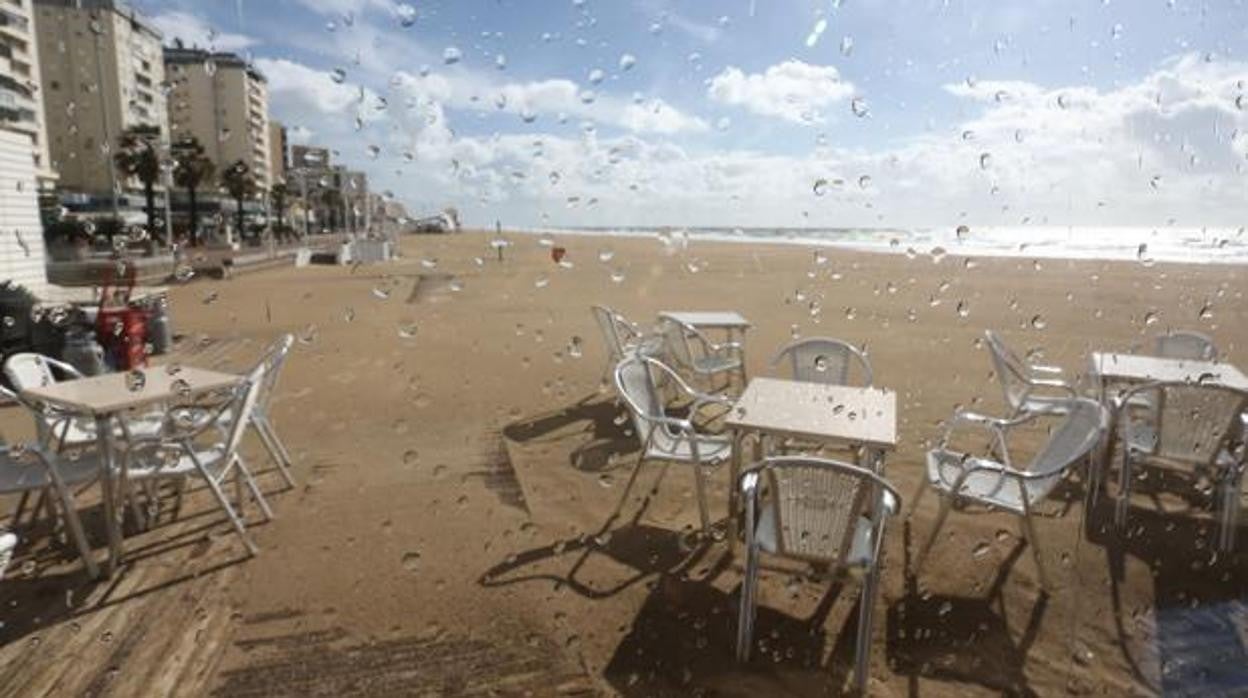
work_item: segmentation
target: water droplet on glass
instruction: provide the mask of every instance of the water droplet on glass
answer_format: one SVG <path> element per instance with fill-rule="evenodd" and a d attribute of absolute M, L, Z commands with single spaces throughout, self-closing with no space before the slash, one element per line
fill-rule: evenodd
<path fill-rule="evenodd" d="M 841 39 L 839 50 L 842 56 L 848 57 L 852 54 L 854 47 L 854 39 L 850 36 L 846 35 Z"/>
<path fill-rule="evenodd" d="M 622 71 L 627 71 L 633 68 L 637 61 L 636 57 L 629 53 L 624 53 L 619 60 L 619 69 Z"/>
<path fill-rule="evenodd" d="M 1199 319 L 1208 321 L 1214 319 L 1212 304 L 1206 303 L 1200 309 L 1198 313 Z"/>
<path fill-rule="evenodd" d="M 417 15 L 415 7 L 408 3 L 400 3 L 395 8 L 395 14 L 401 27 L 406 28 L 410 28 L 416 23 Z"/>
<path fill-rule="evenodd" d="M 544 275 L 539 275 L 534 282 L 534 286 L 539 289 L 547 287 L 549 283 L 549 278 Z"/>
<path fill-rule="evenodd" d="M 421 259 L 420 262 L 421 266 L 426 269 L 435 269 L 438 265 L 438 258 L 430 258 L 426 257 Z"/>
<path fill-rule="evenodd" d="M 1149 253 L 1148 244 L 1142 243 L 1138 246 L 1137 255 L 1137 259 L 1143 266 L 1153 266 L 1154 261 Z"/>
<path fill-rule="evenodd" d="M 331 79 L 334 83 L 341 84 L 345 81 L 346 77 L 346 71 L 341 68 L 334 68 L 330 75 Z"/>
<path fill-rule="evenodd" d="M 805 43 L 808 48 L 813 47 L 817 44 L 820 38 L 827 28 L 828 24 L 826 17 L 818 19 L 811 32 L 808 36 Z"/>
<path fill-rule="evenodd" d="M 612 260 L 614 256 L 614 251 L 610 248 L 603 248 L 599 250 L 597 257 L 599 261 L 604 263 L 608 262 Z"/>
<path fill-rule="evenodd" d="M 965 318 L 969 316 L 970 310 L 969 304 L 966 300 L 962 300 L 957 304 L 956 309 L 957 314 L 962 318 Z"/>
<path fill-rule="evenodd" d="M 826 194 L 829 186 L 827 179 L 819 178 L 821 179 L 816 180 L 813 186 L 813 193 L 817 196 L 822 196 Z"/>
<path fill-rule="evenodd" d="M 596 85 L 601 83 L 605 78 L 605 73 L 600 69 L 592 69 L 588 75 L 588 81 L 592 84 Z"/>
<path fill-rule="evenodd" d="M 1047 326 L 1047 320 L 1041 315 L 1037 314 L 1031 318 L 1030 323 L 1031 327 L 1037 330 L 1044 330 Z"/>
<path fill-rule="evenodd" d="M 973 559 L 980 559 L 987 555 L 991 550 L 991 545 L 987 542 L 982 542 L 977 544 L 972 551 L 972 555 Z"/>
<path fill-rule="evenodd" d="M 458 63 L 462 57 L 462 52 L 456 47 L 452 46 L 446 48 L 443 53 L 443 62 L 447 65 L 452 65 Z"/>
<path fill-rule="evenodd" d="M 413 322 L 409 322 L 407 323 L 401 323 L 397 328 L 397 332 L 400 338 L 407 339 L 412 339 L 416 337 L 418 330 L 417 324 Z"/>
<path fill-rule="evenodd" d="M 611 272 L 610 277 L 611 281 L 617 284 L 621 283 L 625 280 L 626 276 L 623 270 L 619 269 L 616 269 Z"/>
<path fill-rule="evenodd" d="M 372 290 L 372 295 L 379 300 L 387 300 L 390 296 L 390 290 L 380 285 L 374 287 Z"/>
<path fill-rule="evenodd" d="M 868 175 L 861 175 L 858 180 L 858 184 L 861 189 L 865 189 L 869 188 L 872 182 L 872 178 Z"/>
<path fill-rule="evenodd" d="M 1149 310 L 1151 311 L 1147 311 L 1143 317 L 1143 321 L 1145 326 L 1150 326 L 1154 324 L 1159 321 L 1159 316 L 1158 312 L 1154 310 Z"/>
<path fill-rule="evenodd" d="M 863 118 L 869 115 L 870 111 L 865 99 L 858 97 L 856 97 L 851 100 L 851 111 L 856 117 Z"/>
<path fill-rule="evenodd" d="M 983 152 L 979 157 L 979 165 L 981 169 L 986 170 L 990 168 L 992 163 L 992 155 L 987 152 Z"/>
<path fill-rule="evenodd" d="M 146 381 L 146 377 L 144 372 L 136 369 L 128 372 L 125 377 L 125 385 L 130 392 L 139 392 L 145 387 Z"/>

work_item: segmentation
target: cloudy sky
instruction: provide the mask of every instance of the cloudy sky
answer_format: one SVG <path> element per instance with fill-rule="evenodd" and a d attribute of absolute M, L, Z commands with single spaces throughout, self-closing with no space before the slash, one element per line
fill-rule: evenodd
<path fill-rule="evenodd" d="M 1241 226 L 1248 222 L 1248 6 L 1241 0 L 575 0 L 146 0 L 136 3 L 171 39 L 243 53 L 270 78 L 272 112 L 296 138 L 336 148 L 338 161 L 368 171 L 376 190 L 387 190 L 419 212 L 454 204 L 471 225 L 547 225 L 866 226 L 1030 225 Z"/>

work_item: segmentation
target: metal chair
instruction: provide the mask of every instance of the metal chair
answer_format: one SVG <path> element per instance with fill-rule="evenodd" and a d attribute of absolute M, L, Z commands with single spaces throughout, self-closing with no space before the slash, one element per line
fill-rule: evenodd
<path fill-rule="evenodd" d="M 0 495 L 19 494 L 27 495 L 33 491 L 52 491 L 60 507 L 60 514 L 90 576 L 98 577 L 99 569 L 92 555 L 73 501 L 72 487 L 91 482 L 97 478 L 100 466 L 95 454 L 87 454 L 75 459 L 60 459 L 38 446 L 15 448 L 0 444 Z M 5 557 L 4 535 L 0 533 L 0 559 Z M 53 510 L 49 499 L 49 512 Z"/>
<path fill-rule="evenodd" d="M 667 415 L 656 381 L 661 376 L 692 401 L 689 414 L 693 415 L 707 405 L 731 406 L 731 401 L 725 398 L 701 393 L 688 386 L 672 369 L 653 357 L 635 355 L 620 361 L 615 371 L 615 385 L 631 415 L 641 446 L 637 469 L 647 460 L 661 460 L 688 464 L 693 467 L 702 530 L 709 533 L 711 525 L 707 501 L 704 468 L 722 465 L 731 455 L 731 440 L 727 435 L 711 434 L 699 430 L 689 418 L 676 418 Z"/>
<path fill-rule="evenodd" d="M 287 357 L 294 343 L 294 335 L 285 333 L 268 351 L 260 362 L 264 367 L 262 383 L 248 422 L 258 435 L 289 487 L 293 488 L 296 483 L 290 470 L 293 464 L 288 451 L 276 432 L 270 417 L 269 408 L 278 379 Z"/>
<path fill-rule="evenodd" d="M 1010 350 L 995 332 L 986 329 L 985 335 L 997 376 L 1002 388 L 1005 401 L 1013 416 L 1034 412 L 1050 413 L 1061 412 L 1071 399 L 1080 396 L 1073 384 L 1062 378 L 1063 370 L 1058 367 L 1026 363 Z"/>
<path fill-rule="evenodd" d="M 614 310 L 602 305 L 593 305 L 591 311 L 603 336 L 608 356 L 607 364 L 604 374 L 604 381 L 610 376 L 620 361 L 640 348 L 647 348 L 648 354 L 657 351 L 657 342 L 648 339 L 636 325 Z"/>
<path fill-rule="evenodd" d="M 1121 464 L 1116 519 L 1119 526 L 1126 526 L 1135 464 L 1142 462 L 1212 474 L 1218 483 L 1220 528 L 1217 543 L 1225 551 L 1234 547 L 1243 470 L 1245 466 L 1243 449 L 1234 447 L 1244 436 L 1245 413 L 1248 409 L 1248 392 L 1220 385 L 1181 382 L 1139 385 L 1114 398 L 1116 432 L 1121 438 Z"/>
<path fill-rule="evenodd" d="M 1218 350 L 1212 339 L 1204 334 L 1192 331 L 1174 331 L 1159 335 L 1155 339 L 1155 355 L 1171 358 L 1213 361 L 1218 358 Z"/>
<path fill-rule="evenodd" d="M 18 541 L 16 536 L 9 532 L 0 533 L 0 580 L 2 580 L 8 565 L 11 561 Z"/>
<path fill-rule="evenodd" d="M 775 369 L 787 360 L 793 380 L 839 385 L 850 385 L 851 369 L 857 367 L 855 384 L 867 387 L 873 385 L 873 372 L 869 361 L 863 352 L 851 344 L 838 339 L 821 337 L 798 339 L 783 347 L 771 361 L 770 366 Z"/>
<path fill-rule="evenodd" d="M 721 343 L 714 343 L 695 327 L 669 318 L 664 318 L 662 324 L 662 333 L 667 356 L 677 367 L 690 371 L 694 377 L 705 380 L 709 386 L 715 376 L 737 374 L 743 386 L 746 380 L 744 367 L 743 346 L 740 342 L 732 341 Z M 695 340 L 699 348 L 696 353 L 690 345 L 690 340 Z"/>
<path fill-rule="evenodd" d="M 955 501 L 971 502 L 1019 516 L 1022 535 L 1029 540 L 1036 562 L 1042 587 L 1049 586 L 1032 520 L 1033 508 L 1048 496 L 1071 467 L 1090 455 L 1102 437 L 1109 420 L 1108 410 L 1097 402 L 1084 398 L 1075 398 L 1059 408 L 1055 406 L 1050 412 L 1029 412 L 1011 419 L 999 419 L 962 411 L 956 412 L 950 420 L 938 447 L 929 451 L 926 458 L 926 476 L 915 496 L 910 513 L 912 515 L 927 488 L 932 486 L 944 496 L 935 524 L 916 559 L 915 570 L 916 575 L 931 549 Z M 1009 431 L 1046 414 L 1064 416 L 1062 422 L 1052 430 L 1045 444 L 1025 467 L 1016 466 L 1009 449 Z M 999 461 L 951 449 L 948 442 L 960 426 L 981 427 L 992 437 Z"/>
<path fill-rule="evenodd" d="M 171 411 L 165 432 L 157 438 L 129 437 L 130 445 L 122 461 L 122 481 L 135 480 L 144 481 L 162 478 L 183 478 L 194 475 L 204 480 L 249 552 L 256 555 L 258 549 L 246 532 L 241 510 L 244 503 L 244 486 L 259 507 L 266 522 L 274 516 L 239 452 L 239 446 L 263 387 L 266 365 L 261 361 L 233 391 L 228 401 L 210 410 L 207 417 L 187 413 L 195 408 L 182 408 Z M 223 483 L 232 475 L 235 481 L 238 508 L 231 506 L 222 488 Z M 209 440 L 204 438 L 215 434 L 217 438 Z"/>
<path fill-rule="evenodd" d="M 887 519 L 900 511 L 901 497 L 887 481 L 866 468 L 831 460 L 802 457 L 772 457 L 742 472 L 739 483 L 745 507 L 745 529 L 746 563 L 739 610 L 737 656 L 740 661 L 747 661 L 751 652 L 760 553 L 827 564 L 838 570 L 857 568 L 864 572 L 860 599 L 856 652 L 855 681 L 860 694 L 865 687 L 869 662 L 873 612 L 878 584 L 883 540 Z"/>

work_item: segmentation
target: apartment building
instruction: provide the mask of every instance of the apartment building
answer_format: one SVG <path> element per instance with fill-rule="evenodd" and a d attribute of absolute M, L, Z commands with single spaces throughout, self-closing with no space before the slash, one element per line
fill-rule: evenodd
<path fill-rule="evenodd" d="M 165 79 L 160 33 L 142 16 L 121 0 L 33 0 L 46 124 L 47 139 L 52 164 L 59 175 L 61 190 L 95 196 L 106 196 L 139 186 L 137 182 L 117 181 L 112 159 L 121 133 L 132 126 L 153 126 L 168 135 L 168 119 L 163 90 Z"/>
<path fill-rule="evenodd" d="M 50 189 L 54 185 L 56 177 L 51 165 L 46 134 L 44 109 L 41 91 L 41 77 L 37 34 L 31 11 L 30 0 L 0 0 L 0 128 L 27 136 L 31 142 L 31 155 L 38 186 L 42 190 Z"/>
<path fill-rule="evenodd" d="M 271 162 L 267 80 L 260 72 L 233 53 L 213 52 L 195 48 L 166 48 L 164 54 L 165 68 L 171 85 L 168 100 L 171 131 L 174 139 L 191 134 L 204 146 L 207 155 L 222 170 L 240 159 L 247 163 L 258 186 L 267 192 L 274 180 Z"/>
<path fill-rule="evenodd" d="M 276 182 L 286 182 L 286 172 L 288 165 L 288 141 L 286 128 L 281 123 L 270 119 L 269 126 L 269 148 L 270 154 L 269 163 L 272 180 Z"/>

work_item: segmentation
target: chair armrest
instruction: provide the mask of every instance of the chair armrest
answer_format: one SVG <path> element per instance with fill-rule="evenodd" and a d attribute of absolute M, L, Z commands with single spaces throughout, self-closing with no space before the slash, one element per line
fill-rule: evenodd
<path fill-rule="evenodd" d="M 1069 393 L 1074 397 L 1078 397 L 1079 395 L 1075 387 L 1065 380 L 1045 378 L 1033 378 L 1028 379 L 1028 384 L 1032 386 L 1059 389 Z"/>
<path fill-rule="evenodd" d="M 81 378 L 85 376 L 75 367 L 68 363 L 51 357 L 43 356 L 42 360 L 49 365 L 75 378 Z"/>
<path fill-rule="evenodd" d="M 1065 372 L 1063 368 L 1055 366 L 1043 365 L 1029 365 L 1028 368 L 1035 373 L 1041 373 L 1053 375 L 1061 375 Z"/>

